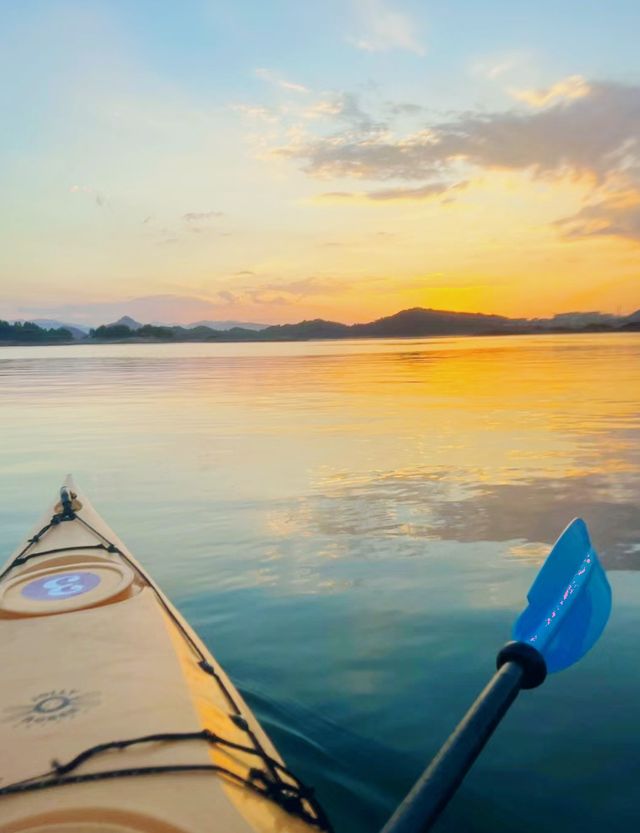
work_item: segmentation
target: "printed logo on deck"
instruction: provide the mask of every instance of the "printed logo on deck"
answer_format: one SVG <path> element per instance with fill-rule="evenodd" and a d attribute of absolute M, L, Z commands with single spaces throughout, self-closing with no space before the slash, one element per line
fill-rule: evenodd
<path fill-rule="evenodd" d="M 81 712 L 99 704 L 100 697 L 98 692 L 82 692 L 73 688 L 46 691 L 32 697 L 30 701 L 24 705 L 7 707 L 3 711 L 5 716 L 2 722 L 12 722 L 15 726 L 22 725 L 28 726 L 49 723 L 73 717 Z"/>
<path fill-rule="evenodd" d="M 95 588 L 100 582 L 100 577 L 94 573 L 88 572 L 67 572 L 34 580 L 22 588 L 21 594 L 30 599 L 41 601 L 59 600 L 83 594 Z"/>

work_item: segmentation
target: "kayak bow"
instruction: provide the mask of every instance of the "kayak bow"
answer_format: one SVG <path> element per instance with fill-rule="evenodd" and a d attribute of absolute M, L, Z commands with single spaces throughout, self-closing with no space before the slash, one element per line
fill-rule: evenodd
<path fill-rule="evenodd" d="M 0 653 L 2 672 L 0 707 L 0 745 L 5 752 L 0 763 L 0 832 L 5 833 L 184 833 L 302 833 L 331 829 L 326 817 L 310 791 L 288 769 L 232 683 L 190 627 L 68 477 L 59 500 L 0 573 Z"/>

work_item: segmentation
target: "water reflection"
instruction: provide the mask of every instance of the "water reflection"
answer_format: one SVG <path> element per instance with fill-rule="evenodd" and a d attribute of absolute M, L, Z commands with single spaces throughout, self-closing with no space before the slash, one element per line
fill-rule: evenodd
<path fill-rule="evenodd" d="M 391 473 L 351 482 L 338 478 L 316 494 L 300 501 L 297 507 L 271 512 L 269 529 L 281 535 L 313 533 L 338 541 L 343 536 L 423 539 L 427 541 L 454 541 L 471 543 L 475 541 L 513 542 L 510 553 L 541 562 L 560 532 L 573 517 L 582 516 L 587 522 L 607 569 L 640 569 L 640 517 L 637 500 L 640 490 L 639 470 L 618 472 L 615 477 L 610 474 L 569 474 L 562 478 L 540 477 L 501 483 L 464 482 L 469 473 L 462 471 L 417 470 Z"/>
<path fill-rule="evenodd" d="M 638 528 L 634 506 L 637 500 L 639 463 L 640 337 L 632 334 L 262 345 L 128 345 L 5 349 L 0 355 L 2 474 L 24 484 L 26 497 L 31 476 L 49 471 L 54 483 L 69 468 L 93 482 L 99 469 L 102 488 L 112 494 L 129 484 L 133 493 L 156 488 L 159 475 L 206 511 L 249 515 L 255 536 L 262 535 L 264 561 L 284 555 L 283 541 L 297 543 L 316 535 L 325 538 L 318 557 L 334 559 L 354 552 L 353 538 L 367 539 L 369 550 L 385 550 L 392 538 L 403 552 L 420 553 L 419 543 L 436 540 L 509 542 L 509 552 L 536 559 L 573 515 L 584 515 L 608 566 L 635 569 Z M 268 566 L 256 570 L 256 581 L 268 580 Z M 238 525 L 230 524 L 222 535 L 238 536 Z"/>
<path fill-rule="evenodd" d="M 250 518 L 249 528 L 264 544 L 256 581 L 269 580 L 268 561 L 284 556 L 284 540 L 295 545 L 316 535 L 325 539 L 316 554 L 332 560 L 354 552 L 353 538 L 384 552 L 392 538 L 403 553 L 419 554 L 424 541 L 509 542 L 509 552 L 536 559 L 574 514 L 585 517 L 608 567 L 636 568 L 640 414 L 640 336 L 562 336 L 277 345 L 128 345 L 6 349 L 0 355 L 2 473 L 31 492 L 30 478 L 50 472 L 54 483 L 69 468 L 95 482 L 97 470 L 107 498 L 130 484 L 131 493 L 155 493 L 162 477 L 220 524 L 219 512 Z M 246 542 L 243 525 L 228 524 L 221 534 Z"/>

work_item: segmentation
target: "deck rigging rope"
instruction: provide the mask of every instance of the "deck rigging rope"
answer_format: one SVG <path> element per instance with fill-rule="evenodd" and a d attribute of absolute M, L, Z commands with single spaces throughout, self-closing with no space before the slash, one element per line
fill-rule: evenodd
<path fill-rule="evenodd" d="M 183 764 L 114 769 L 82 774 L 70 774 L 87 760 L 110 750 L 121 750 L 137 744 L 202 740 L 211 744 L 250 754 L 263 759 L 263 753 L 252 747 L 230 741 L 206 729 L 199 732 L 183 733 L 162 733 L 124 740 L 107 742 L 88 748 L 66 763 L 53 761 L 51 771 L 0 788 L 0 796 L 40 790 L 63 785 L 121 777 L 129 777 L 176 772 L 211 771 L 274 802 L 291 814 L 327 833 L 331 833 L 331 826 L 324 812 L 315 799 L 313 789 L 305 785 L 289 770 L 275 759 L 271 759 L 272 766 L 284 774 L 289 781 L 276 783 L 261 769 L 251 768 L 247 779 L 220 765 L 208 764 Z"/>

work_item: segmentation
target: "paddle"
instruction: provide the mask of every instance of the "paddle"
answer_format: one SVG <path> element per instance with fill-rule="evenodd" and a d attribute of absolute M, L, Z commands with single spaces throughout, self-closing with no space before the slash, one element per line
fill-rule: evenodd
<path fill-rule="evenodd" d="M 557 672 L 572 665 L 588 652 L 604 630 L 611 608 L 611 590 L 590 539 L 585 523 L 577 518 L 566 529 L 555 544 L 528 593 L 528 606 L 514 623 L 512 635 L 515 641 L 507 643 L 496 657 L 498 670 L 383 829 L 382 833 L 424 833 L 430 829 L 451 798 L 521 689 L 534 688 L 542 684 L 548 672 Z"/>

